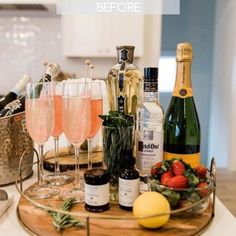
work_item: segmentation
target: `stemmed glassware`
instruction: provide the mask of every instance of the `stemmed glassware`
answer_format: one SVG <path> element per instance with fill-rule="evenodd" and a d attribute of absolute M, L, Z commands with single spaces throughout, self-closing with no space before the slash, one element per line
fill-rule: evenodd
<path fill-rule="evenodd" d="M 88 169 L 92 169 L 92 138 L 96 135 L 100 128 L 102 123 L 102 120 L 98 116 L 103 114 L 103 97 L 102 92 L 101 81 L 92 81 L 91 84 L 91 120 L 90 131 L 87 138 L 88 148 Z"/>
<path fill-rule="evenodd" d="M 62 122 L 61 106 L 62 98 L 62 92 L 63 82 L 54 82 L 54 97 L 53 95 L 54 101 L 54 128 L 52 134 L 52 135 L 54 139 L 55 161 L 55 169 L 54 174 L 48 175 L 45 177 L 46 181 L 50 183 L 52 185 L 58 186 L 62 185 L 67 184 L 73 181 L 74 178 L 70 175 L 65 173 L 61 173 L 60 171 L 59 162 L 59 136 L 63 133 Z"/>
<path fill-rule="evenodd" d="M 80 176 L 79 159 L 80 146 L 87 138 L 90 130 L 91 118 L 91 112 L 90 89 L 91 91 L 90 83 L 85 81 L 67 81 L 63 84 L 62 107 L 62 124 L 64 132 L 66 136 L 69 141 L 73 146 L 75 150 L 75 174 L 74 187 L 75 188 L 63 191 L 60 195 L 60 198 L 63 199 L 74 197 L 78 199 L 76 200 L 83 201 L 84 199 L 84 182 L 81 174 Z"/>
<path fill-rule="evenodd" d="M 53 129 L 54 111 L 54 106 L 53 93 L 54 87 L 53 83 L 46 82 L 44 83 L 28 83 L 26 86 L 26 98 L 25 102 L 26 122 L 26 126 L 29 133 L 34 142 L 38 145 L 40 162 L 39 165 L 40 178 L 37 185 L 30 188 L 27 192 L 28 195 L 35 198 L 49 198 L 60 193 L 59 189 L 50 186 L 44 181 L 43 168 L 43 147 L 44 143 L 48 140 L 51 134 Z"/>

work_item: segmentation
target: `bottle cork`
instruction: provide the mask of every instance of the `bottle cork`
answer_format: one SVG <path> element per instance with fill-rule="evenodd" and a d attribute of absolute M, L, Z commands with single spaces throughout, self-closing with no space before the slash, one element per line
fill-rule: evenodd
<path fill-rule="evenodd" d="M 192 61 L 193 57 L 192 48 L 192 44 L 188 42 L 182 42 L 177 45 L 176 54 L 176 60 L 177 62 L 186 61 Z"/>

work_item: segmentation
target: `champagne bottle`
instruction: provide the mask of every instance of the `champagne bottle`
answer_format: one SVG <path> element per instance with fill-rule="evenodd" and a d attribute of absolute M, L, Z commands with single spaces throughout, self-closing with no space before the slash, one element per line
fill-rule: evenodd
<path fill-rule="evenodd" d="M 31 78 L 28 75 L 24 74 L 21 79 L 17 82 L 13 89 L 6 95 L 0 99 L 0 110 L 1 110 L 9 103 L 16 99 L 24 90 L 27 83 L 30 82 Z"/>
<path fill-rule="evenodd" d="M 12 115 L 17 113 L 22 112 L 25 110 L 25 96 L 22 96 L 7 104 L 4 108 L 0 113 L 0 117 L 4 117 Z M 39 83 L 42 82 L 49 82 L 59 74 L 60 68 L 58 64 L 48 63 L 46 64 L 45 65 L 45 72 L 42 77 L 39 81 Z"/>
<path fill-rule="evenodd" d="M 192 48 L 192 44 L 185 42 L 178 44 L 176 53 L 177 69 L 176 80 L 174 89 L 172 97 L 170 102 L 169 107 L 165 116 L 164 129 L 164 159 L 181 158 L 186 162 L 190 164 L 193 168 L 200 164 L 200 126 L 196 108 L 195 105 L 192 92 L 191 77 Z"/>

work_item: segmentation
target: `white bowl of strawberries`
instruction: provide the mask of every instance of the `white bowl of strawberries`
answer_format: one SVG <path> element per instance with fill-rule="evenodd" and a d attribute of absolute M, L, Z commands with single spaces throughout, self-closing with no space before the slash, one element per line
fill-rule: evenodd
<path fill-rule="evenodd" d="M 152 191 L 156 191 L 160 193 L 166 197 L 169 202 L 172 209 L 178 209 L 185 208 L 192 212 L 198 212 L 204 210 L 208 205 L 210 195 L 214 189 L 214 184 L 213 179 L 205 166 L 201 165 L 193 169 L 190 165 L 186 163 L 181 159 L 176 158 L 171 160 L 166 160 L 157 163 L 153 166 L 151 170 L 150 187 Z"/>

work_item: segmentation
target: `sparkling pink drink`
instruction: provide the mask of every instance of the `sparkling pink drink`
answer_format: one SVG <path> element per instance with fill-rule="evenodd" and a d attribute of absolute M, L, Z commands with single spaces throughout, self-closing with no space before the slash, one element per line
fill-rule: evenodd
<path fill-rule="evenodd" d="M 101 126 L 102 121 L 99 117 L 103 112 L 103 100 L 101 99 L 92 99 L 91 102 L 91 124 L 90 131 L 88 137 L 88 138 L 92 138 L 96 135 L 98 131 Z"/>
<path fill-rule="evenodd" d="M 58 137 L 62 134 L 63 130 L 62 125 L 61 108 L 62 96 L 60 95 L 54 95 L 54 115 L 55 113 L 54 120 L 54 128 L 52 134 L 53 137 Z"/>
<path fill-rule="evenodd" d="M 34 142 L 38 144 L 42 144 L 46 142 L 50 136 L 52 132 L 53 126 L 54 113 L 53 104 L 53 100 L 49 98 L 36 98 L 32 99 L 26 99 L 25 105 L 26 117 L 26 123 L 27 129 L 30 135 Z"/>
<path fill-rule="evenodd" d="M 91 110 L 90 97 L 63 97 L 62 100 L 62 120 L 63 128 L 64 132 L 68 139 L 74 146 L 78 146 L 82 144 L 87 137 L 90 129 L 90 123 L 91 117 L 90 118 Z"/>

